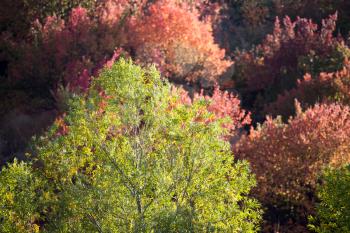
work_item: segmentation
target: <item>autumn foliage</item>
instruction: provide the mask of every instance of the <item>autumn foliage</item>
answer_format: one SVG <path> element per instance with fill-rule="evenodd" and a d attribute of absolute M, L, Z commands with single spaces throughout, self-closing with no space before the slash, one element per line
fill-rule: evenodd
<path fill-rule="evenodd" d="M 296 98 L 300 102 L 304 109 L 311 106 L 318 102 L 330 102 L 339 101 L 345 104 L 350 104 L 350 95 L 349 76 L 350 78 L 349 62 L 346 60 L 342 69 L 338 71 L 329 73 L 325 72 L 322 72 L 318 75 L 314 75 L 308 74 L 304 75 L 303 79 L 298 80 L 296 87 L 283 93 L 278 96 L 276 101 L 268 105 L 264 109 L 264 113 L 266 113 L 274 116 L 281 115 L 286 118 L 289 116 L 294 115 L 295 111 L 293 103 Z"/>
<path fill-rule="evenodd" d="M 69 85 L 73 88 L 78 87 L 85 89 L 89 86 L 89 79 L 91 75 L 95 74 L 105 61 L 111 57 L 116 46 L 120 44 L 120 36 L 118 36 L 118 30 L 104 22 L 104 17 L 97 19 L 90 17 L 86 9 L 79 7 L 72 10 L 67 22 L 55 16 L 51 16 L 46 19 L 44 24 L 35 23 L 32 34 L 34 43 L 30 44 L 23 44 L 22 54 L 17 61 L 9 64 L 9 74 L 10 82 L 24 83 L 28 82 L 29 86 L 49 87 L 54 88 L 60 83 L 65 86 Z M 116 13 L 115 17 L 119 17 Z"/>
<path fill-rule="evenodd" d="M 299 208 L 300 213 L 295 213 L 299 218 L 303 216 L 305 222 L 308 214 L 312 211 L 314 202 L 313 193 L 317 182 L 317 178 L 324 166 L 332 165 L 337 166 L 350 162 L 349 150 L 350 126 L 350 109 L 347 105 L 333 104 L 318 104 L 304 112 L 300 108 L 297 102 L 297 115 L 289 120 L 287 124 L 282 122 L 279 118 L 276 119 L 268 118 L 266 122 L 255 129 L 251 130 L 249 135 L 242 137 L 239 143 L 233 147 L 237 157 L 250 161 L 253 170 L 256 175 L 258 186 L 254 193 L 263 203 L 280 208 Z"/>
<path fill-rule="evenodd" d="M 44 132 L 45 127 L 55 121 L 53 138 L 65 138 L 75 132 L 84 141 L 86 136 L 76 123 L 79 130 L 73 131 L 68 119 L 73 116 L 90 122 L 92 112 L 98 121 L 108 115 L 113 122 L 117 114 L 124 112 L 126 117 L 120 116 L 121 122 L 133 119 L 139 123 L 136 134 L 145 127 L 154 133 L 142 135 L 152 140 L 144 148 L 152 150 L 158 146 L 161 154 L 166 147 L 172 153 L 180 148 L 192 153 L 199 138 L 203 138 L 203 150 L 197 155 L 206 157 L 214 141 L 205 129 L 220 130 L 217 139 L 233 150 L 236 159 L 248 159 L 259 183 L 252 194 L 262 202 L 266 211 L 263 232 L 307 232 L 308 215 L 315 214 L 317 203 L 316 187 L 326 179 L 320 175 L 326 167 L 332 171 L 350 162 L 350 50 L 348 1 L 316 0 L 312 1 L 290 0 L 139 0 L 42 0 L 4 0 L 0 13 L 0 98 L 0 163 L 15 156 L 23 159 L 31 136 Z M 154 220 L 159 226 L 149 225 L 150 229 L 179 232 L 188 227 L 178 215 L 189 216 L 187 210 L 179 208 L 176 212 L 159 212 Z M 19 172 L 19 180 L 32 180 L 25 175 L 38 165 L 15 163 L 7 171 Z M 124 128 L 110 131 L 110 122 L 100 121 L 101 125 L 106 128 L 106 134 L 99 131 L 106 142 L 119 134 L 129 137 Z M 141 105 L 146 107 L 154 122 L 164 119 L 164 130 L 147 125 L 147 115 Z M 36 226 L 43 226 L 44 219 L 29 218 L 29 225 L 37 232 Z M 232 156 L 223 171 L 217 170 L 226 180 L 234 160 Z M 104 144 L 97 143 L 88 151 L 92 163 L 97 148 L 104 149 Z M 23 190 L 36 196 L 39 185 L 33 181 L 33 187 L 23 186 Z M 76 147 L 71 142 L 53 149 L 61 156 L 61 148 Z M 181 136 L 188 144 L 174 144 L 174 135 Z M 101 81 L 113 89 L 112 94 L 100 86 L 93 86 Z M 86 163 L 74 171 L 85 175 Z M 68 153 L 62 161 L 64 169 L 66 160 L 75 158 Z M 153 158 L 152 166 L 159 166 L 159 156 Z M 185 138 L 183 121 L 188 123 L 188 134 Z M 84 107 L 83 112 L 71 112 L 74 107 Z M 87 104 L 72 103 L 73 98 Z M 157 80 L 157 87 L 152 85 L 152 77 Z M 168 122 L 170 114 L 175 114 L 173 120 Z M 203 127 L 201 132 L 197 131 L 195 125 Z M 11 219 L 6 209 L 2 214 Z M 103 218 L 108 228 L 110 219 Z M 130 58 L 135 65 L 121 58 Z M 4 185 L 13 176 L 5 177 Z M 136 101 L 133 97 L 147 95 Z M 216 153 L 222 151 L 217 143 Z M 98 169 L 99 162 L 90 169 Z M 312 223 L 317 231 L 319 223 Z M 46 143 L 57 143 L 49 138 Z M 21 216 L 15 220 L 21 225 Z M 153 66 L 160 72 L 160 79 Z M 162 140 L 169 136 L 169 143 Z M 0 204 L 8 201 L 0 198 Z M 168 203 L 172 203 L 171 199 L 163 199 Z M 51 193 L 57 194 L 56 186 Z M 101 169 L 101 178 L 106 173 Z M 168 81 L 175 86 L 167 86 Z M 146 168 L 144 175 L 150 174 Z M 6 195 L 6 187 L 1 191 Z M 34 199 L 27 203 L 35 204 Z M 76 215 L 71 214 L 73 222 Z M 147 192 L 156 190 L 151 187 Z M 244 207 L 238 202 L 239 209 Z M 95 137 L 89 143 L 95 143 Z M 0 228 L 3 220 L 0 216 Z M 187 113 L 193 114 L 189 119 Z"/>
<path fill-rule="evenodd" d="M 164 74 L 173 80 L 196 82 L 205 87 L 212 86 L 216 80 L 231 64 L 230 60 L 225 60 L 225 51 L 220 49 L 218 45 L 214 43 L 210 21 L 200 20 L 200 15 L 197 9 L 189 5 L 184 2 L 180 4 L 173 1 L 165 0 L 157 1 L 148 8 L 148 10 L 138 17 L 134 17 L 130 23 L 129 42 L 133 50 L 136 59 L 145 63 L 155 63 Z"/>
<path fill-rule="evenodd" d="M 251 121 L 250 113 L 242 109 L 241 108 L 241 102 L 239 98 L 231 93 L 224 91 L 220 90 L 219 86 L 215 86 L 212 95 L 205 95 L 203 90 L 199 93 L 194 94 L 193 98 L 190 98 L 189 94 L 185 91 L 180 89 L 180 97 L 181 103 L 189 105 L 194 101 L 204 100 L 209 102 L 207 109 L 210 112 L 214 114 L 214 117 L 209 119 L 208 122 L 227 118 L 230 120 L 226 123 L 223 123 L 223 127 L 227 129 L 230 136 L 234 136 L 235 133 L 237 133 L 237 130 L 241 129 L 245 126 L 250 125 Z"/>
<path fill-rule="evenodd" d="M 86 90 L 89 84 L 91 76 L 96 76 L 99 69 L 103 67 L 104 63 L 111 58 L 115 49 L 122 48 L 140 63 L 145 64 L 156 63 L 165 76 L 184 81 L 191 81 L 196 82 L 201 80 L 201 85 L 207 87 L 212 86 L 218 77 L 232 64 L 224 58 L 225 52 L 214 43 L 210 21 L 200 20 L 200 14 L 195 6 L 190 5 L 185 2 L 180 4 L 170 1 L 158 1 L 151 4 L 144 1 L 121 1 L 105 0 L 96 7 L 95 15 L 90 15 L 87 9 L 79 7 L 73 9 L 66 20 L 57 16 L 48 16 L 42 24 L 38 21 L 34 22 L 30 35 L 31 43 L 10 44 L 18 56 L 10 59 L 8 69 L 8 82 L 18 85 L 49 89 L 55 89 L 58 85 L 69 86 L 73 89 L 81 89 Z"/>
<path fill-rule="evenodd" d="M 243 90 L 250 105 L 260 111 L 265 105 L 275 101 L 278 95 L 297 86 L 297 80 L 302 78 L 305 73 L 309 73 L 313 75 L 317 75 L 321 72 L 334 72 L 341 69 L 346 56 L 343 51 L 338 49 L 343 39 L 333 36 L 336 25 L 337 14 L 335 14 L 322 21 L 322 27 L 320 28 L 309 19 L 299 18 L 294 22 L 287 16 L 280 22 L 279 18 L 276 19 L 273 33 L 267 36 L 264 42 L 251 52 L 243 52 L 239 53 L 235 60 L 236 64 L 236 72 L 233 78 L 237 87 Z"/>
<path fill-rule="evenodd" d="M 211 115 L 206 110 L 204 101 L 196 101 L 190 106 L 182 104 L 174 106 L 180 96 L 172 95 L 169 83 L 161 80 L 159 73 L 153 68 L 143 69 L 129 61 L 121 59 L 109 69 L 104 69 L 98 78 L 93 80 L 89 93 L 71 98 L 69 102 L 69 113 L 49 129 L 46 135 L 35 141 L 35 156 L 30 156 L 30 162 L 13 162 L 0 171 L 0 232 L 7 232 L 127 232 L 143 233 L 156 232 L 258 232 L 261 217 L 260 204 L 253 198 L 249 197 L 250 190 L 255 184 L 255 180 L 249 169 L 248 163 L 244 161 L 235 161 L 229 143 L 221 138 L 225 132 L 220 124 L 220 120 L 214 120 L 207 124 L 207 120 Z"/>

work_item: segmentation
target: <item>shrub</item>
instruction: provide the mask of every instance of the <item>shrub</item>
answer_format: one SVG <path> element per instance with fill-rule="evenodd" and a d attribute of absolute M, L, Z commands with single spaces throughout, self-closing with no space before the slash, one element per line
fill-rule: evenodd
<path fill-rule="evenodd" d="M 14 205 L 0 205 L 0 215 L 2 231 L 7 231 L 13 227 L 30 231 L 33 226 L 43 232 L 173 232 L 255 232 L 260 218 L 259 204 L 247 195 L 255 182 L 246 162 L 234 160 L 230 150 L 230 145 L 221 138 L 225 131 L 221 126 L 222 121 L 207 121 L 212 115 L 206 111 L 206 101 L 202 99 L 190 105 L 181 104 L 180 97 L 172 92 L 170 86 L 159 78 L 159 74 L 153 69 L 144 70 L 128 61 L 121 60 L 110 69 L 105 69 L 98 78 L 94 79 L 91 88 L 85 96 L 75 95 L 70 101 L 68 114 L 59 118 L 46 136 L 36 141 L 34 162 L 25 164 L 16 176 L 16 165 L 11 165 L 0 173 L 3 194 L 0 203 L 4 202 L 4 197 L 13 195 Z M 17 223 L 15 219 L 3 213 L 12 212 L 11 216 L 22 216 L 27 209 L 26 217 Z M 22 193 L 35 196 L 29 200 L 21 198 Z M 17 183 L 28 180 L 23 188 Z M 10 182 L 2 177 L 13 177 Z M 39 187 L 30 185 L 38 181 Z"/>
<path fill-rule="evenodd" d="M 54 89 L 60 84 L 76 87 L 88 88 L 85 80 L 79 84 L 79 80 L 83 77 L 87 79 L 99 69 L 102 63 L 111 57 L 115 48 L 120 44 L 121 39 L 117 36 L 118 30 L 114 29 L 100 21 L 94 19 L 88 16 L 86 9 L 79 7 L 72 10 L 67 22 L 55 16 L 48 17 L 43 26 L 37 21 L 33 35 L 33 42 L 24 44 L 22 53 L 18 59 L 9 64 L 9 82 L 21 86 L 46 89 Z"/>
<path fill-rule="evenodd" d="M 35 19 L 42 20 L 51 15 L 55 15 L 59 17 L 66 18 L 69 16 L 70 11 L 74 8 L 79 6 L 84 7 L 92 11 L 98 5 L 96 0 L 39 0 L 2 0 L 2 6 L 0 10 L 0 33 L 5 31 L 12 34 L 17 40 L 23 40 L 27 35 L 30 31 L 31 24 Z"/>
<path fill-rule="evenodd" d="M 236 59 L 236 73 L 233 78 L 236 80 L 248 97 L 251 106 L 255 107 L 258 111 L 267 104 L 275 101 L 278 95 L 297 86 L 297 82 L 306 72 L 316 76 L 321 72 L 334 72 L 341 69 L 346 56 L 342 51 L 338 49 L 342 39 L 333 36 L 336 24 L 337 15 L 332 15 L 327 19 L 323 20 L 322 27 L 318 30 L 318 26 L 310 20 L 303 18 L 298 18 L 294 23 L 289 17 L 285 17 L 282 26 L 278 18 L 276 19 L 275 26 L 273 33 L 267 36 L 264 42 L 253 51 L 239 54 Z"/>
<path fill-rule="evenodd" d="M 329 73 L 322 72 L 318 75 L 313 76 L 307 73 L 302 80 L 298 80 L 297 87 L 283 93 L 279 95 L 276 101 L 268 105 L 264 108 L 264 112 L 273 116 L 282 115 L 285 119 L 295 114 L 295 109 L 293 105 L 294 100 L 296 99 L 301 102 L 301 105 L 305 108 L 312 106 L 317 102 L 333 102 L 337 101 L 346 104 L 350 104 L 349 87 L 349 63 L 346 59 L 344 66 L 341 70 L 335 72 Z M 346 51 L 350 51 L 347 47 Z"/>
<path fill-rule="evenodd" d="M 311 217 L 310 220 L 314 225 L 309 226 L 316 232 L 323 233 L 331 233 L 350 232 L 350 166 L 348 165 L 338 169 L 327 169 L 322 177 L 323 184 L 319 186 L 318 191 L 318 195 L 321 201 L 317 207 L 317 213 L 316 218 Z"/>
<path fill-rule="evenodd" d="M 311 19 L 319 25 L 324 18 L 331 14 L 338 12 L 339 17 L 336 31 L 341 33 L 345 38 L 350 30 L 349 17 L 348 13 L 350 5 L 347 0 L 340 0 L 336 1 L 326 0 L 314 0 L 310 1 L 296 0 L 217 0 L 212 2 L 220 3 L 221 7 L 219 18 L 219 24 L 215 25 L 215 37 L 226 50 L 230 52 L 240 49 L 249 49 L 262 42 L 265 36 L 273 30 L 273 24 L 276 17 L 282 18 L 288 15 L 292 20 L 298 17 Z"/>
<path fill-rule="evenodd" d="M 297 114 L 294 118 L 290 118 L 287 124 L 282 122 L 280 118 L 275 119 L 269 118 L 263 125 L 251 130 L 249 136 L 243 136 L 237 145 L 234 146 L 234 152 L 238 158 L 250 161 L 252 169 L 257 176 L 258 188 L 254 190 L 254 195 L 263 203 L 270 208 L 270 216 L 277 215 L 272 221 L 281 221 L 281 225 L 287 227 L 289 221 L 295 224 L 306 224 L 306 220 L 307 214 L 311 214 L 314 208 L 314 192 L 317 181 L 317 177 L 324 166 L 338 166 L 350 161 L 349 153 L 350 123 L 350 107 L 339 104 L 317 104 L 312 108 L 308 109 L 304 112 L 300 111 L 300 106 L 297 107 Z"/>
<path fill-rule="evenodd" d="M 212 86 L 220 75 L 231 65 L 230 61 L 224 59 L 225 55 L 225 51 L 220 49 L 218 45 L 214 43 L 210 21 L 199 20 L 200 16 L 198 10 L 190 6 L 184 2 L 180 4 L 173 1 L 164 0 L 157 1 L 149 6 L 148 10 L 141 15 L 133 18 L 129 26 L 129 43 L 133 50 L 135 57 L 143 63 L 155 63 L 163 73 L 172 80 L 184 82 L 188 81 L 196 83 L 199 82 L 202 87 Z"/>
<path fill-rule="evenodd" d="M 276 14 L 280 16 L 287 15 L 294 17 L 299 16 L 312 18 L 316 22 L 321 22 L 324 17 L 335 12 L 338 12 L 339 18 L 337 27 L 337 31 L 341 32 L 345 37 L 350 29 L 348 21 L 350 16 L 346 13 L 348 12 L 350 6 L 348 1 L 344 0 L 335 1 L 325 0 L 316 0 L 312 1 L 294 0 L 295 1 L 287 0 L 273 0 L 274 4 L 273 8 L 274 8 Z"/>
<path fill-rule="evenodd" d="M 157 43 L 165 49 L 170 49 L 166 56 L 161 55 L 157 59 L 167 60 L 167 66 L 182 78 L 199 77 L 204 77 L 212 81 L 226 69 L 231 63 L 223 59 L 224 53 L 213 41 L 210 24 L 199 20 L 199 14 L 195 7 L 189 7 L 185 2 L 181 5 L 169 2 L 148 4 L 141 0 L 134 2 L 127 0 L 119 1 L 105 0 L 96 5 L 93 15 L 89 14 L 89 10 L 82 7 L 73 8 L 67 19 L 54 15 L 46 18 L 43 24 L 38 21 L 34 22 L 28 42 L 12 43 L 10 39 L 3 37 L 6 47 L 11 47 L 8 60 L 7 80 L 2 85 L 15 87 L 19 89 L 35 90 L 39 89 L 48 95 L 50 89 L 56 90 L 60 85 L 69 86 L 71 90 L 86 90 L 90 82 L 90 77 L 96 75 L 106 61 L 112 57 L 116 48 L 123 47 L 125 52 L 134 55 L 133 51 L 140 51 L 148 42 Z M 165 16 L 162 22 L 167 27 L 159 27 L 163 29 L 168 28 L 168 31 L 151 31 L 142 20 L 150 21 L 149 25 Z M 141 53 L 137 52 L 134 57 L 141 59 L 142 63 L 158 63 L 152 54 L 144 53 L 145 57 L 141 57 Z M 175 51 L 169 48 L 179 45 Z M 167 14 L 172 16 L 165 20 Z M 199 33 L 192 33 L 196 29 Z M 189 25 L 186 20 L 193 23 Z M 6 55 L 0 54 L 1 58 Z"/>

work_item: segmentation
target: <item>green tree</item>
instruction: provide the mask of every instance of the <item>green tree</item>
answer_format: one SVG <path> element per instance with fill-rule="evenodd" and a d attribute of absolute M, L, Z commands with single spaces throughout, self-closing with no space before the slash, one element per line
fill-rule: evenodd
<path fill-rule="evenodd" d="M 329 169 L 325 171 L 323 178 L 323 184 L 319 187 L 318 194 L 321 201 L 317 208 L 317 217 L 310 217 L 310 228 L 316 232 L 321 233 L 337 233 L 350 232 L 350 164 L 344 167 L 339 169 Z"/>
<path fill-rule="evenodd" d="M 246 161 L 235 161 L 230 149 L 229 143 L 222 139 L 226 129 L 221 127 L 222 121 L 209 121 L 214 116 L 206 111 L 207 101 L 202 98 L 189 105 L 182 104 L 179 96 L 166 81 L 162 81 L 154 67 L 146 70 L 134 65 L 130 61 L 121 60 L 110 69 L 105 69 L 98 78 L 95 78 L 89 91 L 85 96 L 74 96 L 69 102 L 68 114 L 58 120 L 45 136 L 35 141 L 35 154 L 29 163 L 15 163 L 3 169 L 0 175 L 0 232 L 175 232 L 257 232 L 260 216 L 259 204 L 248 196 L 251 187 L 256 184 Z M 11 201 L 11 205 L 7 205 L 7 196 Z"/>

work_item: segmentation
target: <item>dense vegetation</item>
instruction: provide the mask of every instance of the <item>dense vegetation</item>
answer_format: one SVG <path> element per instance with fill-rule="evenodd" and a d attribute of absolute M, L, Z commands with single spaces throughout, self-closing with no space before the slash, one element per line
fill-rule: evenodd
<path fill-rule="evenodd" d="M 350 126 L 350 2 L 345 0 L 125 0 L 3 0 L 0 9 L 0 232 L 284 232 L 349 232 L 350 215 L 348 209 L 349 202 Z"/>
<path fill-rule="evenodd" d="M 311 218 L 311 229 L 315 230 L 315 232 L 325 232 L 323 233 L 332 232 L 350 232 L 350 212 L 349 214 L 350 194 L 349 192 L 350 188 L 350 169 L 349 165 L 338 169 L 327 169 L 323 175 L 323 184 L 319 188 L 318 194 L 321 202 L 317 207 L 318 219 Z"/>
<path fill-rule="evenodd" d="M 196 101 L 189 105 L 183 104 L 167 83 L 162 82 L 154 69 L 144 70 L 122 59 L 110 69 L 105 70 L 94 80 L 87 96 L 76 96 L 69 100 L 69 114 L 59 119 L 44 137 L 37 140 L 33 155 L 33 161 L 29 163 L 15 161 L 0 173 L 2 199 L 0 203 L 1 232 L 37 231 L 48 232 L 240 232 L 254 232 L 258 227 L 260 216 L 257 202 L 247 196 L 251 187 L 255 182 L 246 162 L 234 162 L 229 144 L 223 140 L 224 129 L 220 125 L 220 121 L 207 121 L 212 115 L 206 111 L 207 102 L 203 99 Z"/>

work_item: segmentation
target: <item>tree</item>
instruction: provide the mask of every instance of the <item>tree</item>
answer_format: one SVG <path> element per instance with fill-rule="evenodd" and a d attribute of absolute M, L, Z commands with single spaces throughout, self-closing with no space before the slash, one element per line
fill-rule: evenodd
<path fill-rule="evenodd" d="M 34 24 L 31 36 L 32 41 L 29 43 L 23 43 L 19 46 L 21 49 L 21 54 L 9 64 L 8 78 L 7 82 L 13 85 L 30 89 L 34 89 L 39 88 L 47 92 L 51 89 L 55 90 L 59 85 L 70 86 L 72 90 L 81 88 L 86 90 L 89 84 L 90 76 L 95 75 L 105 61 L 111 57 L 115 48 L 121 45 L 122 38 L 118 35 L 120 28 L 116 27 L 121 19 L 124 8 L 115 10 L 109 13 L 114 14 L 114 22 L 110 26 L 110 20 L 101 8 L 101 14 L 94 17 L 88 15 L 87 9 L 78 6 L 71 11 L 67 20 L 62 19 L 54 15 L 46 18 L 44 25 L 37 21 Z M 125 3 L 125 8 L 127 8 L 127 4 Z"/>
<path fill-rule="evenodd" d="M 322 184 L 318 188 L 318 195 L 320 199 L 320 202 L 317 206 L 317 213 L 316 217 L 310 217 L 311 224 L 310 226 L 313 231 L 320 233 L 331 233 L 350 232 L 350 166 L 348 165 L 338 169 L 332 169 L 330 168 L 325 171 L 322 177 Z"/>
<path fill-rule="evenodd" d="M 219 87 L 215 85 L 213 92 L 211 96 L 205 95 L 203 90 L 199 93 L 194 93 L 193 100 L 197 101 L 201 99 L 206 99 L 209 103 L 207 106 L 207 110 L 213 114 L 213 119 L 208 121 L 209 122 L 213 120 L 224 119 L 228 118 L 231 120 L 222 124 L 223 127 L 229 130 L 229 135 L 232 136 L 240 130 L 245 126 L 250 125 L 251 121 L 250 113 L 242 109 L 241 110 L 240 101 L 238 97 L 226 91 L 221 91 Z M 192 99 L 191 99 L 186 91 L 180 89 L 181 102 L 185 104 L 190 104 L 192 103 Z"/>
<path fill-rule="evenodd" d="M 306 74 L 303 79 L 299 80 L 296 87 L 283 93 L 278 96 L 276 101 L 265 106 L 263 112 L 273 116 L 282 115 L 286 119 L 295 114 L 295 109 L 293 103 L 296 98 L 301 104 L 304 109 L 311 106 L 318 102 L 340 102 L 344 104 L 350 104 L 349 85 L 350 65 L 348 59 L 346 59 L 341 70 L 329 73 L 323 72 L 317 75 Z M 346 47 L 342 47 L 339 49 L 345 50 L 344 54 L 350 54 L 350 49 Z"/>
<path fill-rule="evenodd" d="M 255 182 L 246 162 L 242 161 L 235 161 L 231 153 L 229 143 L 221 139 L 226 130 L 221 127 L 221 121 L 206 121 L 213 115 L 206 111 L 207 100 L 201 99 L 189 105 L 181 103 L 179 95 L 174 93 L 168 84 L 160 79 L 157 71 L 153 68 L 144 70 L 128 61 L 121 60 L 110 69 L 105 69 L 98 78 L 94 79 L 91 88 L 85 96 L 74 96 L 70 101 L 68 114 L 59 118 L 45 137 L 36 140 L 35 155 L 30 162 L 10 165 L 0 173 L 1 192 L 0 207 L 1 230 L 35 232 L 34 228 L 42 232 L 215 232 L 254 232 L 259 228 L 260 212 L 258 203 L 247 195 Z M 26 195 L 32 197 L 28 200 L 24 199 Z M 7 200 L 12 200 L 11 205 L 7 204 Z"/>
<path fill-rule="evenodd" d="M 271 221 L 281 225 L 282 232 L 288 232 L 288 225 L 292 223 L 290 232 L 295 232 L 295 227 L 299 224 L 306 226 L 308 215 L 313 213 L 315 201 L 315 190 L 317 183 L 317 178 L 324 167 L 330 166 L 337 167 L 350 161 L 349 151 L 350 125 L 350 108 L 345 105 L 332 103 L 334 104 L 318 104 L 304 112 L 297 103 L 297 115 L 284 124 L 280 118 L 273 119 L 269 117 L 263 124 L 252 130 L 249 135 L 242 137 L 238 144 L 234 146 L 234 153 L 240 159 L 247 159 L 251 164 L 252 170 L 256 174 L 258 185 L 254 192 L 254 196 L 258 198 L 269 210 Z"/>
<path fill-rule="evenodd" d="M 22 40 L 26 37 L 30 30 L 31 23 L 37 19 L 41 21 L 47 17 L 54 14 L 58 16 L 63 18 L 67 18 L 70 11 L 74 8 L 79 6 L 84 7 L 92 11 L 98 6 L 98 2 L 94 0 L 27 0 L 2 0 L 2 6 L 0 10 L 0 33 L 4 32 L 11 33 L 17 40 Z"/>
<path fill-rule="evenodd" d="M 258 113 L 267 105 L 276 101 L 279 95 L 296 87 L 298 80 L 302 78 L 306 73 L 316 76 L 323 72 L 335 72 L 342 69 L 344 60 L 348 58 L 348 54 L 346 49 L 338 49 L 344 47 L 342 38 L 333 36 L 336 25 L 337 15 L 335 14 L 323 20 L 320 28 L 310 20 L 305 18 L 297 18 L 294 22 L 288 17 L 284 18 L 282 23 L 276 18 L 274 30 L 272 34 L 266 36 L 264 42 L 257 46 L 257 48 L 249 52 L 242 52 L 235 57 L 235 65 L 236 71 L 233 77 L 236 87 L 243 91 L 245 97 L 244 101 Z"/>
<path fill-rule="evenodd" d="M 203 87 L 213 86 L 219 76 L 232 64 L 230 60 L 225 60 L 225 51 L 220 48 L 214 41 L 210 21 L 200 20 L 200 15 L 197 9 L 184 2 L 180 4 L 175 1 L 161 0 L 150 5 L 147 11 L 131 20 L 128 32 L 129 36 L 128 40 L 132 49 L 135 54 L 135 58 L 140 60 L 143 63 L 155 63 L 164 74 L 172 80 L 184 82 L 188 81 L 198 83 Z"/>

